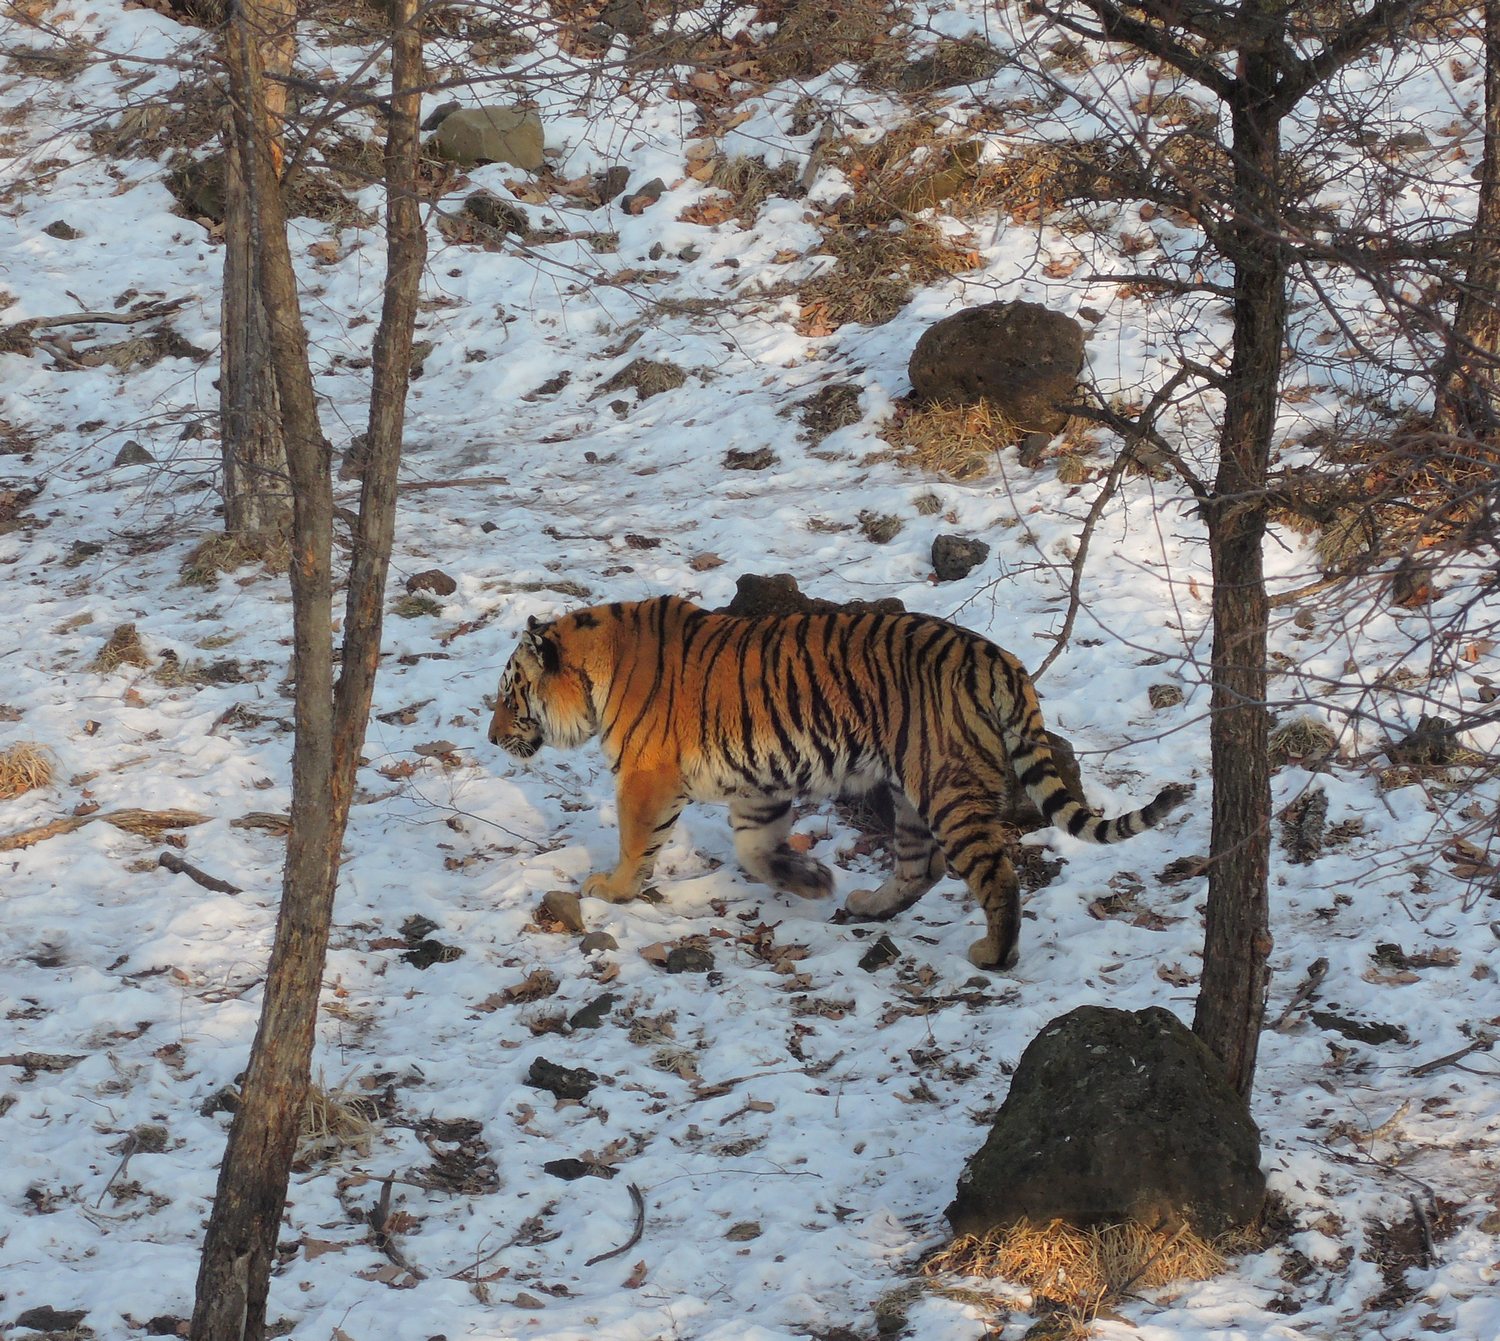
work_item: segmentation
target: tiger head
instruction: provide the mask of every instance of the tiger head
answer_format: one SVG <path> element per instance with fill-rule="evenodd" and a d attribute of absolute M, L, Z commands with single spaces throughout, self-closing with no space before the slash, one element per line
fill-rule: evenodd
<path fill-rule="evenodd" d="M 544 744 L 566 750 L 582 744 L 598 731 L 587 672 L 567 656 L 568 621 L 542 622 L 533 616 L 501 676 L 487 738 L 518 758 L 531 759 Z"/>

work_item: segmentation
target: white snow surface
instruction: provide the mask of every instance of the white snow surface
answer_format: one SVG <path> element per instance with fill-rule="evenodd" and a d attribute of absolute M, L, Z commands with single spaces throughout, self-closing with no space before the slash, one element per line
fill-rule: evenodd
<path fill-rule="evenodd" d="M 526 205 L 535 224 L 619 233 L 616 253 L 580 240 L 486 252 L 433 234 L 418 338 L 435 342 L 410 398 L 391 601 L 409 575 L 438 566 L 458 581 L 437 615 L 387 618 L 382 666 L 347 836 L 314 1065 L 321 1086 L 379 1105 L 369 1142 L 306 1158 L 293 1176 L 268 1316 L 294 1338 L 489 1338 L 746 1341 L 874 1336 L 874 1304 L 909 1285 L 1023 1049 L 1048 1020 L 1088 1002 L 1193 1014 L 1206 880 L 1158 881 L 1169 860 L 1208 851 L 1208 563 L 1199 520 L 1177 484 L 1132 476 L 1100 517 L 1072 641 L 1039 683 L 1049 724 L 1076 743 L 1092 800 L 1111 813 L 1141 804 L 1169 780 L 1198 784 L 1190 807 L 1124 847 L 1094 850 L 1056 833 L 1028 838 L 1064 861 L 1059 878 L 1028 896 L 1018 968 L 979 974 L 964 957 L 981 917 L 951 878 L 884 929 L 834 923 L 829 915 L 882 868 L 834 815 L 810 810 L 797 826 L 838 875 L 827 905 L 779 897 L 738 873 L 723 812 L 690 806 L 659 860 L 660 903 L 583 904 L 587 925 L 618 943 L 593 955 L 534 920 L 542 897 L 614 862 L 613 781 L 592 747 L 519 767 L 485 742 L 486 700 L 526 618 L 670 591 L 720 606 L 742 572 L 789 572 L 823 598 L 892 597 L 982 631 L 1035 667 L 1062 626 L 1071 558 L 1095 490 L 1004 458 L 978 483 L 924 477 L 878 453 L 918 334 L 964 304 L 1022 297 L 1093 315 L 1087 373 L 1104 394 L 1139 400 L 1170 373 L 1173 339 L 1213 359 L 1228 327 L 1219 307 L 1147 300 L 1086 277 L 1144 265 L 1110 241 L 1142 226 L 1128 209 L 1112 235 L 967 220 L 983 268 L 925 290 L 887 325 L 800 336 L 797 300 L 766 291 L 822 268 L 809 201 L 770 200 L 750 226 L 678 221 L 706 189 L 682 171 L 697 114 L 689 103 L 558 77 L 539 99 L 563 177 L 622 163 L 668 191 L 645 213 Z M 0 535 L 0 749 L 30 740 L 52 755 L 54 784 L 0 803 L 0 837 L 94 806 L 196 810 L 181 856 L 243 891 L 219 894 L 155 864 L 163 845 L 97 822 L 0 856 L 0 1329 L 37 1306 L 80 1310 L 98 1338 L 140 1337 L 151 1320 L 186 1318 L 229 1117 L 209 1102 L 245 1068 L 279 896 L 282 838 L 235 821 L 290 801 L 290 602 L 284 579 L 247 567 L 206 590 L 178 581 L 188 550 L 215 530 L 215 362 L 173 357 L 134 371 L 66 367 L 41 350 L 0 354 L 0 494 L 42 486 L 27 522 Z M 1472 701 L 1496 670 L 1493 643 L 1464 635 L 1491 614 L 1471 573 L 1454 567 L 1429 607 L 1400 609 L 1377 586 L 1279 608 L 1275 637 L 1277 714 L 1318 716 L 1342 734 L 1330 772 L 1277 771 L 1277 810 L 1316 784 L 1345 840 L 1301 866 L 1272 851 L 1273 982 L 1253 1102 L 1269 1177 L 1295 1228 L 1216 1279 L 1130 1302 L 1097 1335 L 1180 1341 L 1500 1335 L 1496 1059 L 1485 1052 L 1413 1075 L 1498 1024 L 1495 902 L 1481 878 L 1494 791 L 1380 790 L 1381 746 L 1425 711 Z M 202 34 L 146 9 L 97 0 L 9 30 L 10 47 L 95 43 L 112 57 L 51 79 L 14 58 L 0 72 L 7 147 L 0 267 L 5 323 L 156 298 L 187 300 L 170 322 L 205 351 L 217 348 L 221 244 L 171 208 L 164 158 L 110 160 L 89 138 L 202 62 Z M 338 449 L 361 430 L 384 259 L 380 230 L 296 220 L 292 231 L 326 432 Z M 1473 34 L 1459 30 L 1404 53 L 1391 117 L 1439 140 L 1448 191 L 1471 192 L 1482 62 Z M 755 94 L 732 148 L 802 164 L 814 135 L 791 135 L 791 108 L 808 88 L 843 129 L 881 134 L 902 108 L 843 68 Z M 978 1280 L 939 1282 L 910 1306 L 906 1334 L 921 1341 L 1019 1337 L 1032 1320 L 1019 1288 Z M 1283 409 L 1285 451 L 1342 413 L 1351 371 L 1314 349 L 1327 317 L 1299 307 L 1289 377 L 1311 388 Z M 1378 1227 L 1411 1220 L 1414 1202 L 1445 1207 L 1436 1261 L 1382 1278 Z M 959 2 L 922 7 L 932 33 L 987 32 L 1004 49 L 1046 38 L 1033 18 Z M 861 386 L 863 421 L 811 444 L 796 407 L 833 381 Z M 688 369 L 685 385 L 645 400 L 597 387 L 637 356 Z M 984 538 L 993 554 L 966 579 L 936 584 L 928 556 L 939 531 Z M 1011 68 L 936 100 L 955 125 L 1026 88 Z M 1290 592 L 1318 576 L 1304 540 L 1278 531 L 1267 551 L 1274 588 Z M 598 1075 L 585 1102 L 559 1102 L 525 1082 L 537 1057 Z M 303 65 L 342 75 L 364 58 L 357 34 L 306 31 Z M 463 957 L 421 969 L 403 960 L 402 922 L 419 914 Z M 447 1190 L 433 1174 L 462 1129 L 495 1176 Z M 668 976 L 642 949 L 705 936 L 715 972 Z M 380 1251 L 362 1220 L 388 1178 L 406 1271 Z M 138 628 L 152 667 L 90 668 L 113 628 Z M 1170 429 L 1198 460 L 1211 460 L 1213 401 L 1188 405 Z M 1380 1045 L 1347 1039 L 1313 1022 L 1308 1006 L 1401 1031 Z M 189 670 L 233 658 L 242 679 L 176 682 L 157 673 L 169 651 Z M 1339 298 L 1375 345 L 1392 336 L 1367 295 L 1350 283 Z M 517 171 L 493 165 L 455 186 L 444 208 L 481 186 L 504 196 Z M 612 1166 L 617 1176 L 560 1181 L 542 1165 L 566 1157 Z M 895 540 L 872 545 L 855 523 L 864 509 L 903 519 Z M 761 472 L 725 470 L 724 451 L 767 447 L 778 460 Z M 857 965 L 882 930 L 903 956 L 873 973 Z M 1310 964 L 1330 966 L 1316 998 L 1284 1012 Z M 606 991 L 616 998 L 597 1028 L 562 1023 Z M 544 969 L 556 991 L 528 1003 L 504 995 Z M 1120 69 L 1108 96 L 1128 106 L 1148 75 Z M 1478 856 L 1454 861 L 1451 836 L 1478 818 Z M 640 1242 L 601 1263 L 635 1228 L 630 1184 L 645 1208 Z M 1373 956 L 1392 942 L 1421 965 L 1400 972 Z M 1182 704 L 1154 710 L 1147 695 L 1159 683 L 1181 688 Z M 1415 187 L 1400 207 L 1418 227 L 1432 201 Z M 1082 115 L 1030 133 L 1092 134 Z M 1160 222 L 1161 246 L 1190 248 L 1192 235 Z M 657 282 L 601 282 L 626 269 L 662 271 Z M 156 464 L 112 465 L 132 439 Z M 1358 209 L 1355 154 L 1338 202 Z M 1383 71 L 1352 69 L 1347 96 Z M 27 1053 L 79 1059 L 38 1070 Z M 809 199 L 843 189 L 830 170 Z"/>

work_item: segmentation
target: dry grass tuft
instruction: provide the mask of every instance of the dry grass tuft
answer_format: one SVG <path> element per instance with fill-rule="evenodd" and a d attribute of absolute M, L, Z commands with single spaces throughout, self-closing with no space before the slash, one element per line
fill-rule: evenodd
<path fill-rule="evenodd" d="M 1019 441 L 1022 431 L 989 403 L 984 401 L 962 406 L 941 404 L 899 411 L 882 429 L 882 437 L 891 444 L 902 464 L 961 480 L 973 479 L 994 471 L 999 452 Z"/>
<path fill-rule="evenodd" d="M 823 250 L 835 257 L 835 265 L 802 286 L 799 330 L 806 335 L 830 334 L 844 324 L 880 325 L 894 318 L 910 299 L 915 286 L 933 284 L 943 278 L 977 268 L 982 261 L 977 252 L 956 245 L 938 228 L 924 222 L 900 229 L 835 228 L 826 234 Z"/>
<path fill-rule="evenodd" d="M 144 668 L 151 664 L 134 623 L 126 623 L 117 626 L 104 646 L 91 663 L 90 669 L 99 673 L 109 673 L 124 664 Z"/>
<path fill-rule="evenodd" d="M 889 41 L 898 19 L 884 0 L 774 0 L 761 8 L 763 16 L 776 20 L 776 29 L 760 49 L 758 61 L 763 78 L 770 83 L 819 75 L 838 64 L 868 61 L 875 50 Z"/>
<path fill-rule="evenodd" d="M 924 1274 L 1000 1278 L 1033 1292 L 1040 1307 L 1050 1314 L 1048 1336 L 1083 1337 L 1101 1309 L 1136 1290 L 1161 1288 L 1179 1280 L 1207 1280 L 1227 1269 L 1225 1253 L 1250 1247 L 1251 1235 L 1233 1235 L 1212 1245 L 1184 1228 L 1168 1233 L 1130 1224 L 1081 1229 L 1056 1220 L 1043 1228 L 1025 1224 L 981 1236 L 965 1235 L 923 1263 Z"/>
<path fill-rule="evenodd" d="M 0 800 L 14 799 L 30 791 L 48 786 L 53 778 L 53 766 L 50 755 L 43 747 L 33 742 L 22 741 L 0 752 Z"/>
<path fill-rule="evenodd" d="M 1337 734 L 1324 723 L 1308 716 L 1299 716 L 1273 731 L 1268 741 L 1268 753 L 1273 761 L 1280 764 L 1297 763 L 1315 767 L 1334 753 L 1337 747 Z"/>
<path fill-rule="evenodd" d="M 319 1081 L 311 1084 L 302 1119 L 294 1165 L 303 1168 L 335 1158 L 345 1150 L 352 1150 L 360 1157 L 368 1157 L 375 1128 L 376 1105 L 370 1097 L 350 1089 L 347 1083 L 330 1089 L 323 1087 L 321 1075 Z"/>
<path fill-rule="evenodd" d="M 208 536 L 191 550 L 181 567 L 179 579 L 183 586 L 213 587 L 216 583 L 218 576 L 258 562 L 267 574 L 285 573 L 290 565 L 290 545 L 285 535 L 278 532 L 259 532 L 241 535 L 219 534 Z"/>

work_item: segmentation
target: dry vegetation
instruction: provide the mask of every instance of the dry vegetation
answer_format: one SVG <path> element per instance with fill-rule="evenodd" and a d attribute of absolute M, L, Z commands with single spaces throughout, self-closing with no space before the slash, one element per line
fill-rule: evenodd
<path fill-rule="evenodd" d="M 1251 1247 L 1248 1235 L 1211 1245 L 1184 1228 L 1166 1232 L 1131 1224 L 1082 1229 L 1056 1221 L 1040 1228 L 1026 1224 L 980 1236 L 964 1235 L 925 1262 L 923 1270 L 928 1276 L 973 1277 L 1002 1280 L 1030 1291 L 1035 1296 L 1033 1311 L 1044 1315 L 1040 1337 L 1086 1338 L 1093 1320 L 1105 1309 L 1140 1290 L 1160 1289 L 1179 1281 L 1206 1280 L 1226 1270 L 1226 1254 Z"/>
<path fill-rule="evenodd" d="M 0 752 L 0 800 L 14 799 L 30 791 L 50 785 L 54 773 L 51 758 L 45 748 L 33 742 L 21 741 Z"/>
<path fill-rule="evenodd" d="M 1021 434 L 1015 425 L 983 400 L 967 406 L 936 405 L 916 409 L 901 407 L 882 428 L 882 436 L 894 447 L 897 459 L 907 466 L 961 480 L 977 478 L 993 470 L 1000 452 L 1016 443 Z"/>

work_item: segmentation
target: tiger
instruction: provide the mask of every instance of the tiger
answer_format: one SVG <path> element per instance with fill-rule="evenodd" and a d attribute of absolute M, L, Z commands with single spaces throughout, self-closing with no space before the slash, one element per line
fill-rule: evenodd
<path fill-rule="evenodd" d="M 1193 788 L 1169 785 L 1143 808 L 1107 819 L 1070 791 L 1054 763 L 1033 682 L 1017 658 L 976 633 L 929 614 L 837 611 L 745 617 L 707 611 L 675 595 L 595 606 L 544 622 L 532 616 L 500 678 L 487 738 L 515 758 L 530 759 L 545 745 L 568 751 L 596 737 L 616 779 L 620 858 L 612 871 L 589 874 L 581 893 L 618 903 L 634 899 L 650 879 L 658 853 L 687 801 L 727 803 L 737 861 L 752 880 L 810 900 L 832 893 L 830 868 L 789 845 L 794 800 L 864 793 L 887 783 L 894 803 L 893 870 L 879 888 L 850 893 L 845 910 L 859 919 L 884 920 L 912 906 L 950 869 L 965 882 L 984 915 L 987 931 L 967 952 L 978 968 L 1010 968 L 1018 960 L 1021 897 L 1002 805 L 1017 781 L 1048 822 L 1090 843 L 1115 843 L 1156 825 L 1184 801 Z"/>

